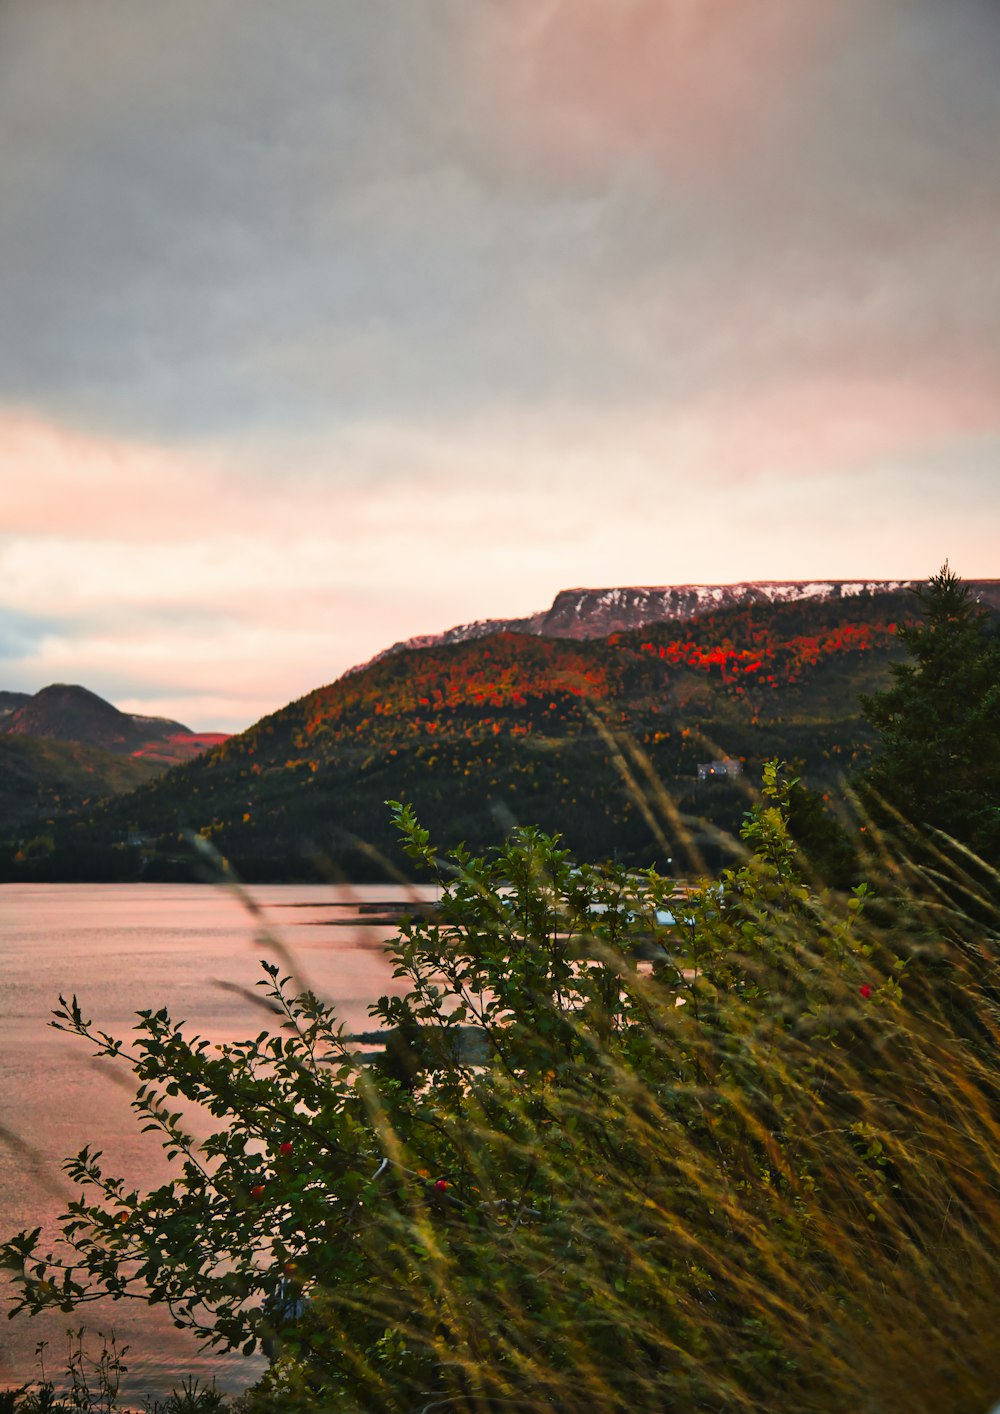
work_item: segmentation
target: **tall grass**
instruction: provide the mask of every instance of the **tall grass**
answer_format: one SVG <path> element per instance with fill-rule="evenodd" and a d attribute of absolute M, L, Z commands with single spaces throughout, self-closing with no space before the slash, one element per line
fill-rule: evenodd
<path fill-rule="evenodd" d="M 261 1035 L 216 1063 L 167 1024 L 151 1019 L 133 1065 L 150 1092 L 168 1083 L 221 1119 L 222 1127 L 168 1194 L 122 1195 L 93 1168 L 75 1171 L 97 1194 L 75 1212 L 69 1259 L 81 1288 L 151 1280 L 143 1250 L 159 1243 L 155 1274 L 180 1316 L 232 1342 L 267 1338 L 277 1357 L 261 1386 L 241 1399 L 242 1410 L 595 1414 L 599 1411 L 833 1411 L 983 1414 L 1000 1395 L 1000 1034 L 996 872 L 943 839 L 925 843 L 918 866 L 904 843 L 868 828 L 867 884 L 847 896 L 822 889 L 787 837 L 785 788 L 772 770 L 745 832 L 746 861 L 690 896 L 655 875 L 576 866 L 550 839 L 525 830 L 494 858 L 438 857 L 408 810 L 398 811 L 410 852 L 442 880 L 440 909 L 404 922 L 393 955 L 407 994 L 374 1007 L 391 1040 L 379 1062 L 362 1061 L 328 1009 L 273 971 L 269 984 L 290 1023 L 279 1045 Z M 145 1105 L 184 1159 L 184 1136 L 148 1096 Z M 24 1259 L 29 1308 L 46 1304 L 30 1255 Z M 68 1010 L 65 1024 L 94 1039 L 90 1025 Z"/>
<path fill-rule="evenodd" d="M 441 1114 L 456 1177 L 441 1203 L 419 1177 L 424 1146 L 387 1131 L 383 1140 L 395 1174 L 394 1202 L 375 1206 L 358 1234 L 376 1279 L 324 1288 L 310 1320 L 327 1332 L 349 1328 L 360 1314 L 385 1330 L 385 1352 L 342 1350 L 368 1388 L 360 1406 L 373 1409 L 698 1410 L 984 1410 L 1000 1390 L 1000 1351 L 996 1337 L 1000 1267 L 996 936 L 941 898 L 941 880 L 912 877 L 901 859 L 883 855 L 878 904 L 809 893 L 765 851 L 727 883 L 737 896 L 720 907 L 708 893 L 694 904 L 677 951 L 645 971 L 630 958 L 627 938 L 591 937 L 592 973 L 613 973 L 620 992 L 601 1017 L 593 989 L 568 987 L 559 1017 L 569 1028 L 550 1046 L 544 1009 L 534 1020 L 519 1064 L 505 1064 L 503 1035 L 488 1076 L 469 1080 L 466 1102 Z M 402 1364 L 421 1366 L 436 1395 L 418 1404 L 420 1383 L 401 1389 L 390 1356 L 395 1348 Z M 953 866 L 950 880 L 981 897 L 981 886 Z M 519 940 L 540 951 L 552 948 L 551 931 Z M 422 960 L 441 973 L 432 947 Z M 440 1065 L 427 1083 L 444 1084 Z"/>

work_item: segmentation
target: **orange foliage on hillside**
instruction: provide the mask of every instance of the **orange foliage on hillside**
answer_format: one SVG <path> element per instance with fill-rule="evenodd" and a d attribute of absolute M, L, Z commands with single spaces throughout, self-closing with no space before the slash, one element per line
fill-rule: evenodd
<path fill-rule="evenodd" d="M 682 666 L 708 672 L 716 669 L 724 682 L 734 683 L 750 674 L 772 686 L 795 681 L 804 667 L 816 667 L 822 660 L 849 653 L 861 653 L 888 646 L 896 633 L 895 621 L 851 622 L 835 626 L 815 634 L 779 638 L 767 629 L 751 629 L 752 647 L 738 646 L 732 637 L 715 642 L 698 641 L 692 638 L 672 638 L 665 642 L 646 641 L 639 644 L 639 652 L 657 657 L 671 666 Z"/>
<path fill-rule="evenodd" d="M 607 672 L 583 646 L 526 635 L 503 633 L 491 638 L 487 649 L 480 640 L 462 646 L 461 652 L 422 650 L 393 656 L 364 671 L 315 692 L 306 700 L 307 714 L 301 730 L 305 738 L 346 716 L 363 715 L 380 718 L 416 715 L 429 718 L 442 711 L 470 708 L 484 711 L 525 708 L 532 697 L 560 695 L 598 699 L 608 696 Z"/>
<path fill-rule="evenodd" d="M 310 694 L 291 706 L 287 726 L 292 750 L 314 759 L 323 739 L 380 740 L 384 748 L 422 737 L 499 735 L 572 730 L 585 723 L 584 702 L 615 702 L 628 717 L 628 704 L 661 707 L 672 677 L 679 673 L 705 675 L 740 699 L 756 688 L 768 691 L 792 685 L 827 661 L 891 646 L 897 626 L 886 614 L 844 622 L 841 614 L 797 610 L 786 615 L 748 611 L 736 615 L 724 612 L 684 624 L 651 625 L 637 633 L 616 633 L 601 641 L 570 641 L 507 632 L 461 644 L 398 652 Z M 282 714 L 253 727 L 241 749 L 251 755 L 259 741 L 263 746 Z"/>

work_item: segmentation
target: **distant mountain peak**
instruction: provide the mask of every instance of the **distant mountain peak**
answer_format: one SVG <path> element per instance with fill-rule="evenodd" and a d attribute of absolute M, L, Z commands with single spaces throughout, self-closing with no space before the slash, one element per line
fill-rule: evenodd
<path fill-rule="evenodd" d="M 224 734 L 197 734 L 178 722 L 165 718 L 125 713 L 88 688 L 77 684 L 53 683 L 33 695 L 6 693 L 0 694 L 0 707 L 5 699 L 20 699 L 5 712 L 0 711 L 0 733 L 74 743 L 99 748 L 116 754 L 157 757 L 167 764 L 187 759 L 225 740 Z"/>
<path fill-rule="evenodd" d="M 39 690 L 32 698 L 9 715 L 4 722 L 4 730 L 10 734 L 84 743 L 115 751 L 128 751 L 132 725 L 128 716 L 90 690 L 77 684 L 55 683 Z"/>
<path fill-rule="evenodd" d="M 601 638 L 615 632 L 634 630 L 656 622 L 684 621 L 703 613 L 744 604 L 779 603 L 810 599 L 848 598 L 868 594 L 890 593 L 916 587 L 924 581 L 911 579 L 834 579 L 826 580 L 758 580 L 719 584 L 694 583 L 663 586 L 575 587 L 558 592 L 549 608 L 521 618 L 481 620 L 460 624 L 437 634 L 424 634 L 396 643 L 349 672 L 353 674 L 397 652 L 458 643 L 504 631 L 580 640 Z M 967 581 L 983 602 L 1000 609 L 1000 580 Z"/>

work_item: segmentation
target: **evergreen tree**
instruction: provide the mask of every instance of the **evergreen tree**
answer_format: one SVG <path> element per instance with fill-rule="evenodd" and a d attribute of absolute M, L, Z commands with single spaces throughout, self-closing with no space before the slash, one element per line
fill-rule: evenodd
<path fill-rule="evenodd" d="M 887 690 L 861 698 L 863 713 L 881 736 L 877 751 L 866 780 L 880 797 L 914 825 L 931 825 L 972 848 L 990 863 L 1000 862 L 1000 645 L 989 613 L 981 608 L 947 563 L 917 593 L 922 609 L 922 622 L 900 629 L 899 637 L 910 652 L 910 661 L 892 665 L 893 683 Z"/>

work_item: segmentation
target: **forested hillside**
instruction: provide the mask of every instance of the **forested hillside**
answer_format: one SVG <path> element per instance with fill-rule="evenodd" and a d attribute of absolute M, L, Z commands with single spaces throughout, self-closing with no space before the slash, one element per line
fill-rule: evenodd
<path fill-rule="evenodd" d="M 4 734 L 0 731 L 0 834 L 11 833 L 40 818 L 88 808 L 106 796 L 128 791 L 162 772 L 164 764 L 155 760 L 118 754 L 96 747 L 44 738 Z"/>
<path fill-rule="evenodd" d="M 52 684 L 34 694 L 0 691 L 0 838 L 44 817 L 90 808 L 102 799 L 127 792 L 170 767 L 187 761 L 227 739 L 223 733 L 196 733 L 172 720 L 123 712 L 93 692 L 76 684 Z"/>
<path fill-rule="evenodd" d="M 838 600 L 745 606 L 584 643 L 504 633 L 473 641 L 398 653 L 305 696 L 198 759 L 107 805 L 51 827 L 56 844 L 49 858 L 30 860 L 30 871 L 70 877 L 186 876 L 191 851 L 178 840 L 182 830 L 200 831 L 248 878 L 367 877 L 379 872 L 382 854 L 398 865 L 384 801 L 407 798 L 444 844 L 464 840 L 478 847 L 497 839 L 512 822 L 530 822 L 561 833 L 579 853 L 636 862 L 672 858 L 678 812 L 697 836 L 709 865 L 725 860 L 717 830 L 736 831 L 761 759 L 776 755 L 797 763 L 810 784 L 825 794 L 864 757 L 868 736 L 859 714 L 858 695 L 883 685 L 897 648 L 895 628 L 913 614 L 913 596 L 902 593 Z M 737 758 L 745 768 L 742 778 L 698 781 L 698 764 L 723 757 Z M 650 794 L 652 775 L 666 788 L 673 804 L 655 799 L 656 833 L 637 794 Z M 23 878 L 29 865 L 11 849 L 7 874 Z"/>

